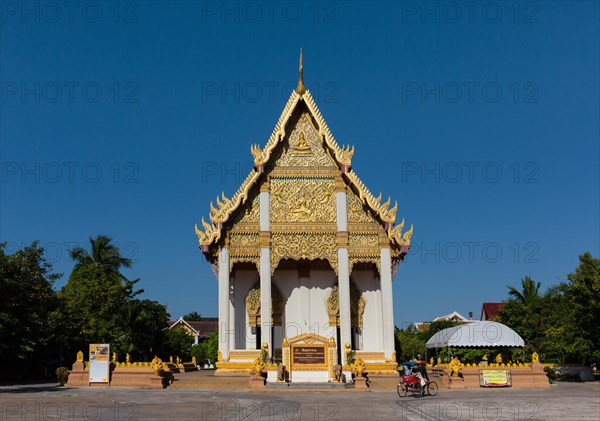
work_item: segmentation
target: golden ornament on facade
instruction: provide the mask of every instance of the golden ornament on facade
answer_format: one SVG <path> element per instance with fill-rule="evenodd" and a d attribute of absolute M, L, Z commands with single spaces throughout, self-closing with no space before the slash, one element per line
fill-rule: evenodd
<path fill-rule="evenodd" d="M 271 272 L 273 273 L 279 262 L 283 259 L 292 259 L 296 260 L 305 259 L 312 260 L 325 258 L 330 264 L 337 275 L 338 263 L 336 239 L 335 234 L 285 234 L 273 233 L 271 239 L 272 251 L 271 258 Z"/>
<path fill-rule="evenodd" d="M 336 223 L 335 180 L 321 178 L 287 179 L 273 178 L 271 182 L 271 201 L 270 206 L 271 222 L 275 224 L 282 223 L 323 222 Z"/>
<path fill-rule="evenodd" d="M 335 168 L 336 164 L 334 159 L 327 150 L 323 147 L 323 143 L 320 139 L 316 130 L 311 121 L 309 114 L 303 113 L 299 118 L 295 126 L 289 135 L 287 141 L 289 145 L 289 150 L 282 148 L 276 153 L 274 158 L 273 167 L 283 168 L 287 167 L 300 168 L 306 168 L 310 167 L 315 168 L 324 167 Z"/>
<path fill-rule="evenodd" d="M 249 292 L 245 300 L 248 317 L 249 321 L 248 322 L 250 326 L 260 326 L 260 313 L 261 305 L 260 288 L 252 288 Z"/>
<path fill-rule="evenodd" d="M 306 140 L 305 135 L 303 131 L 300 131 L 297 142 L 296 143 L 292 151 L 293 154 L 298 155 L 309 155 L 312 153 L 311 149 Z"/>
<path fill-rule="evenodd" d="M 327 300 L 328 311 L 329 319 L 329 326 L 339 326 L 339 294 L 338 287 L 336 284 L 332 289 Z"/>
<path fill-rule="evenodd" d="M 347 194 L 347 216 L 349 225 L 353 223 L 364 224 L 368 224 L 372 225 L 377 224 L 377 222 L 361 202 L 354 194 L 355 193 Z"/>
<path fill-rule="evenodd" d="M 402 230 L 404 226 L 404 219 L 402 219 L 401 223 L 395 226 L 390 229 L 388 234 L 390 239 L 394 241 L 397 244 L 401 246 L 410 246 L 410 240 L 414 231 L 414 227 L 411 223 L 411 228 L 403 234 Z"/>
<path fill-rule="evenodd" d="M 397 204 L 390 208 L 391 200 L 381 203 L 381 195 L 375 198 L 349 166 L 354 152 L 354 147 L 339 147 L 308 90 L 307 91 L 300 95 L 296 92 L 292 93 L 264 149 L 255 144 L 251 150 L 257 170 L 253 169 L 232 198 L 228 198 L 223 194 L 217 198 L 217 206 L 211 205 L 210 224 L 202 221 L 203 231 L 196 227 L 196 232 L 201 246 L 208 246 L 217 243 L 221 237 L 221 232 L 234 211 L 248 199 L 249 192 L 262 175 L 265 166 L 268 162 L 273 174 L 287 174 L 285 176 L 326 175 L 335 179 L 338 166 L 345 175 L 346 179 L 357 193 L 360 202 L 366 206 L 385 223 L 391 225 L 395 221 Z M 298 206 L 296 214 L 299 219 L 313 219 L 315 211 L 309 203 L 308 197 L 304 195 L 305 203 Z M 300 115 L 293 125 L 290 133 L 285 132 L 291 117 L 299 115 L 294 112 L 300 102 L 304 102 L 309 111 Z M 396 239 L 399 246 L 409 242 L 412 232 L 405 237 L 397 233 L 390 233 L 390 239 Z M 276 148 L 285 141 L 295 148 L 280 148 L 276 160 L 272 161 Z M 349 232 L 354 213 L 349 200 L 348 216 L 349 220 Z M 363 223 L 373 223 L 367 219 L 360 217 Z M 207 256 L 214 254 L 203 248 Z M 362 216 L 368 216 L 362 209 Z"/>

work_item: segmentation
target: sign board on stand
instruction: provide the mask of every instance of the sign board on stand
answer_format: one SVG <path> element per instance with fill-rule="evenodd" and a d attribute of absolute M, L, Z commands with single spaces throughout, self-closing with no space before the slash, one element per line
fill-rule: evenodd
<path fill-rule="evenodd" d="M 109 383 L 110 369 L 110 361 L 109 357 L 110 353 L 110 344 L 90 344 L 89 351 L 89 383 Z"/>

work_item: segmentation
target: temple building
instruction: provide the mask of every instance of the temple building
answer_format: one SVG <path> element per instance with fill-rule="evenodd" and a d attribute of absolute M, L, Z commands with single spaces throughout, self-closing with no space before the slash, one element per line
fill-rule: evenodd
<path fill-rule="evenodd" d="M 248 371 L 263 348 L 274 361 L 282 361 L 290 371 L 328 366 L 331 379 L 331 364 L 345 364 L 350 357 L 363 358 L 370 372 L 396 374 L 392 280 L 409 248 L 413 227 L 403 232 L 404 220 L 396 224 L 397 205 L 373 195 L 354 171 L 351 164 L 354 147 L 339 147 L 304 82 L 301 53 L 298 86 L 292 93 L 264 148 L 251 145 L 254 167 L 232 198 L 221 195 L 210 206 L 210 222 L 202 221 L 202 230 L 195 226 L 201 250 L 216 274 L 218 282 L 219 354 L 217 365 L 218 373 Z M 308 346 L 323 346 L 322 354 L 310 357 L 303 355 Z"/>

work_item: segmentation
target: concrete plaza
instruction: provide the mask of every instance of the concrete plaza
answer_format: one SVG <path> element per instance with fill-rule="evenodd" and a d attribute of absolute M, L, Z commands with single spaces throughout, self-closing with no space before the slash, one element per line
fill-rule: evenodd
<path fill-rule="evenodd" d="M 123 389 L 117 388 L 68 388 L 51 385 L 0 386 L 0 420 L 207 420 L 340 420 L 410 420 L 600 420 L 600 382 L 583 383 L 560 383 L 546 390 L 530 389 L 493 389 L 449 390 L 441 389 L 437 397 L 399 398 L 392 388 L 375 389 L 364 392 L 336 392 L 276 391 L 253 392 L 230 383 L 222 389 L 216 390 L 178 386 L 160 390 Z"/>

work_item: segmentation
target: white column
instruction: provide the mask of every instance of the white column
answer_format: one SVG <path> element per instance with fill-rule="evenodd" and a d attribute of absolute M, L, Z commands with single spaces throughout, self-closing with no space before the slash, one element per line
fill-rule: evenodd
<path fill-rule="evenodd" d="M 230 338 L 229 331 L 230 327 L 229 322 L 229 305 L 230 289 L 229 256 L 227 247 L 223 247 L 219 252 L 219 257 L 218 273 L 219 275 L 218 298 L 219 331 L 219 349 L 223 360 L 228 359 L 230 346 L 229 345 Z"/>
<path fill-rule="evenodd" d="M 391 255 L 389 248 L 381 248 L 381 281 L 380 279 L 381 286 L 383 320 L 383 341 L 386 358 L 391 358 L 392 354 L 394 351 L 394 331 L 393 300 L 392 278 Z"/>
<path fill-rule="evenodd" d="M 336 192 L 336 196 L 337 224 L 338 231 L 343 232 L 347 232 L 347 201 L 346 192 Z"/>
<path fill-rule="evenodd" d="M 349 271 L 348 248 L 338 248 L 338 285 L 340 313 L 340 336 L 341 344 L 337 344 L 343 350 L 346 343 L 351 344 L 351 321 L 350 298 L 350 286 Z M 342 364 L 346 364 L 346 357 L 342 351 Z"/>
<path fill-rule="evenodd" d="M 338 245 L 338 286 L 340 313 L 340 339 L 341 343 L 337 345 L 343 350 L 346 343 L 352 344 L 351 329 L 350 289 L 350 277 L 349 258 L 347 245 Z M 336 191 L 336 200 L 337 226 L 338 232 L 347 233 L 347 199 L 345 191 Z M 346 364 L 346 357 L 342 351 L 342 364 Z"/>
<path fill-rule="evenodd" d="M 268 343 L 269 347 L 269 354 L 272 355 L 271 321 L 271 253 L 269 248 L 261 248 L 260 261 L 260 279 L 261 301 L 261 347 L 264 342 Z"/>
<path fill-rule="evenodd" d="M 271 252 L 269 247 L 262 245 L 260 255 L 260 279 L 261 301 L 261 347 L 264 342 L 268 343 L 270 356 L 272 355 L 273 349 L 271 334 L 271 328 L 272 324 L 271 319 L 271 307 L 272 303 L 271 298 Z M 267 189 L 269 185 L 265 184 L 260 188 L 262 189 L 259 195 L 259 206 L 260 228 L 261 232 L 270 232 L 270 193 Z"/>
<path fill-rule="evenodd" d="M 236 335 L 240 335 L 237 331 L 235 312 L 235 304 L 233 291 L 235 288 L 235 279 L 230 279 L 230 286 L 229 290 L 230 294 L 229 303 L 229 312 L 228 316 L 229 320 L 229 350 L 233 350 L 236 349 Z"/>
<path fill-rule="evenodd" d="M 260 231 L 270 231 L 270 193 L 267 191 L 261 191 L 259 195 L 259 205 Z"/>

